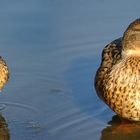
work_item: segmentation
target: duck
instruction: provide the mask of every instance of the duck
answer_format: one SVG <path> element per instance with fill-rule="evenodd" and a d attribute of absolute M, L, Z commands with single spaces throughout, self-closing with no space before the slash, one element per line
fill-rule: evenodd
<path fill-rule="evenodd" d="M 94 85 L 95 87 L 96 92 L 100 99 L 104 102 L 121 118 L 132 121 L 140 121 L 140 18 L 139 18 L 130 23 L 130 24 L 124 32 L 122 37 L 119 38 L 113 41 L 104 47 L 102 52 L 101 63 L 95 75 Z"/>
<path fill-rule="evenodd" d="M 1 55 L 0 57 L 0 91 L 2 91 L 2 90 L 7 82 L 8 82 L 9 78 L 9 69 L 6 63 L 6 62 L 2 57 Z"/>

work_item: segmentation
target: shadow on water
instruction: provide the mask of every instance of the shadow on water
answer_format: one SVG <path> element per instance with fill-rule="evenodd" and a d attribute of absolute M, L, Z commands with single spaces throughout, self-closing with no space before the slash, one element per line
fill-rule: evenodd
<path fill-rule="evenodd" d="M 87 105 L 93 101 L 94 99 L 94 97 L 92 93 L 91 95 L 92 91 L 92 86 L 93 80 L 92 82 L 93 76 L 93 71 L 89 71 L 92 70 L 93 70 L 92 63 L 90 59 L 88 59 L 82 58 L 84 59 L 79 59 L 72 63 L 72 65 L 71 65 L 69 70 L 67 71 L 67 75 L 68 87 L 69 85 L 71 89 L 74 93 L 73 96 L 75 100 L 75 104 L 76 102 L 80 107 L 86 111 L 85 109 L 86 105 Z"/>
<path fill-rule="evenodd" d="M 101 133 L 101 137 L 100 140 L 138 140 L 140 137 L 140 122 L 130 122 L 125 120 L 121 120 L 117 115 L 113 116 L 111 121 L 107 123 L 110 124 L 105 128 L 103 129 Z"/>
<path fill-rule="evenodd" d="M 10 135 L 7 123 L 5 119 L 2 115 L 1 113 L 0 115 L 0 140 L 10 140 Z"/>
<path fill-rule="evenodd" d="M 75 101 L 75 105 L 76 103 L 78 107 L 79 105 L 80 110 L 88 115 L 92 116 L 93 118 L 96 117 L 99 119 L 104 120 L 109 120 L 114 113 L 109 109 L 108 108 L 97 96 L 94 87 L 94 80 L 95 74 L 99 64 L 100 64 L 100 60 L 98 56 L 97 58 L 96 55 L 94 55 L 87 58 L 83 57 L 74 61 L 73 62 L 71 66 L 67 72 L 66 76 L 67 76 L 68 85 L 69 85 L 73 93 L 73 97 Z"/>

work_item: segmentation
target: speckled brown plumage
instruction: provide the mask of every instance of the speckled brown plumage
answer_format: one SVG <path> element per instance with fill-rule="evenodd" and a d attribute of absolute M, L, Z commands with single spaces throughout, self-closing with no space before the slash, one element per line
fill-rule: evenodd
<path fill-rule="evenodd" d="M 95 86 L 98 96 L 114 111 L 120 116 L 129 120 L 138 121 L 140 121 L 140 19 L 137 19 L 129 25 L 127 29 L 124 33 L 123 37 L 116 40 L 107 45 L 103 50 L 102 55 L 102 59 L 101 64 L 98 70 L 97 71 L 95 79 Z"/>
<path fill-rule="evenodd" d="M 2 89 L 7 82 L 9 78 L 9 74 L 8 65 L 7 67 L 6 63 L 2 58 L 1 56 L 0 58 L 0 90 L 2 90 Z"/>

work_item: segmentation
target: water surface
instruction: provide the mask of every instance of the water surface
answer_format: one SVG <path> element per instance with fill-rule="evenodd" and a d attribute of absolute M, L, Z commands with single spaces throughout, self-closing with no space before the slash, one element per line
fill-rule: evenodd
<path fill-rule="evenodd" d="M 26 0 L 22 1 L 14 0 L 10 2 L 1 1 L 0 10 L 0 53 L 5 58 L 10 70 L 10 80 L 0 95 L 0 103 L 1 107 L 0 121 L 2 124 L 2 133 L 0 133 L 1 140 L 4 137 L 13 140 L 86 140 L 136 139 L 140 137 L 139 130 L 139 124 L 132 123 L 124 125 L 121 125 L 120 121 L 115 115 L 97 96 L 94 89 L 93 84 L 95 73 L 100 63 L 100 59 L 102 48 L 111 41 L 121 36 L 123 32 L 129 23 L 139 16 L 140 11 L 139 6 L 140 2 L 137 0 L 131 2 L 126 0 L 122 1 L 89 0 L 39 0 Z"/>

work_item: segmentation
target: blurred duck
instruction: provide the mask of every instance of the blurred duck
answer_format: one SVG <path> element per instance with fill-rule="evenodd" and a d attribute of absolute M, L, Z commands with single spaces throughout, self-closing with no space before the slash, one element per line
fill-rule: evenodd
<path fill-rule="evenodd" d="M 0 55 L 0 92 L 4 86 L 7 82 L 9 78 L 9 74 L 8 65 L 7 67 L 6 63 Z"/>
<path fill-rule="evenodd" d="M 136 19 L 135 21 L 130 24 L 124 33 L 122 38 L 115 40 L 109 44 L 103 49 L 102 56 L 102 60 L 99 68 L 97 71 L 95 78 L 95 88 L 98 96 L 115 112 L 121 117 L 132 121 L 140 121 L 140 19 Z"/>

